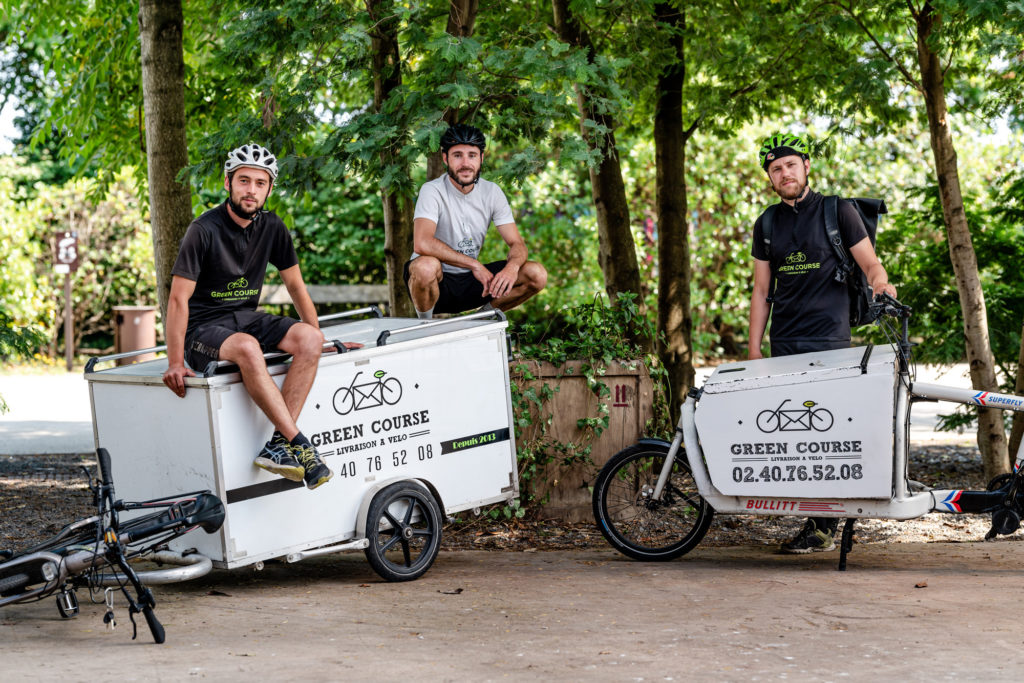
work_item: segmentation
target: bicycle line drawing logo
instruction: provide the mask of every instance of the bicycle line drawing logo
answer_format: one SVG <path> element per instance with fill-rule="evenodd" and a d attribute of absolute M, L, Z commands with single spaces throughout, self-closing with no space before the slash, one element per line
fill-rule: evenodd
<path fill-rule="evenodd" d="M 384 404 L 391 405 L 397 404 L 402 396 L 402 385 L 396 377 L 383 378 L 387 371 L 379 370 L 374 373 L 375 381 L 365 382 L 361 384 L 355 384 L 363 371 L 357 372 L 349 386 L 337 389 L 333 397 L 332 404 L 335 411 L 340 415 L 345 415 L 354 410 L 363 410 L 380 406 Z"/>
<path fill-rule="evenodd" d="M 248 280 L 243 276 L 238 279 L 228 284 L 227 287 L 228 291 L 239 289 L 243 289 L 248 287 Z"/>
<path fill-rule="evenodd" d="M 822 407 L 814 408 L 820 404 L 810 400 L 803 402 L 803 409 L 782 409 L 791 399 L 786 399 L 774 410 L 764 410 L 757 414 L 756 425 L 762 433 L 783 432 L 816 431 L 823 432 L 828 431 L 834 423 L 834 418 L 831 412 Z"/>
<path fill-rule="evenodd" d="M 803 252 L 798 251 L 789 254 L 784 258 L 788 264 L 802 263 L 806 261 L 807 257 Z"/>

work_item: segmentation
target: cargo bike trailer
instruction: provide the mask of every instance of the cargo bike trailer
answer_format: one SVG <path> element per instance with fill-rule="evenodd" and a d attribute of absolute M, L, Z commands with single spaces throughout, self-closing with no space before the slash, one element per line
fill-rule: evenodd
<path fill-rule="evenodd" d="M 165 347 L 104 356 L 90 361 L 84 373 L 89 385 L 96 446 L 110 451 L 117 492 L 126 498 L 142 500 L 175 491 L 210 490 L 225 503 L 224 525 L 212 535 L 191 533 L 173 540 L 164 556 L 178 554 L 190 565 L 196 553 L 209 558 L 213 567 L 233 570 L 280 557 L 291 563 L 323 554 L 362 549 L 375 572 L 388 581 L 415 580 L 431 567 L 439 550 L 445 516 L 518 498 L 519 488 L 508 370 L 507 322 L 502 312 L 490 311 L 436 321 L 382 317 L 376 306 L 320 318 L 326 342 L 316 378 L 298 422 L 335 475 L 315 491 L 254 467 L 253 460 L 274 429 L 247 393 L 236 366 L 217 361 L 186 381 L 186 396 L 180 399 L 162 384 L 166 358 L 97 370 L 98 364 L 161 350 Z M 280 387 L 289 366 L 287 354 L 267 353 L 269 373 Z M 347 351 L 342 342 L 359 342 L 364 347 Z"/>

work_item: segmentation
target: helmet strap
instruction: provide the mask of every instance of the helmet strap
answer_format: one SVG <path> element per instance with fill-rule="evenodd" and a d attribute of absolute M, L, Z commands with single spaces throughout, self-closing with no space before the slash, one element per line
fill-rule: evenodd
<path fill-rule="evenodd" d="M 231 189 L 234 177 L 234 170 L 228 176 L 228 184 L 229 186 L 227 200 L 234 214 L 243 220 L 256 221 L 265 211 L 265 203 L 254 211 L 250 212 L 245 211 L 242 206 L 234 201 L 231 194 Z"/>

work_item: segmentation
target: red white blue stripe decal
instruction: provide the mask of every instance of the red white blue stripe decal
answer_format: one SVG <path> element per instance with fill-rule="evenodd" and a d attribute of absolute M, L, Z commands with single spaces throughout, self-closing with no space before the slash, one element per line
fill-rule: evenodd
<path fill-rule="evenodd" d="M 948 511 L 953 512 L 963 512 L 958 502 L 963 491 L 961 490 L 950 491 L 948 496 L 940 502 L 940 505 L 945 506 Z"/>
<path fill-rule="evenodd" d="M 988 396 L 989 392 L 985 391 L 981 391 L 974 395 L 971 400 L 976 404 L 980 406 L 986 406 L 986 399 Z"/>
<path fill-rule="evenodd" d="M 843 504 L 839 503 L 826 502 L 822 501 L 803 501 L 798 503 L 798 511 L 803 512 L 845 512 Z"/>

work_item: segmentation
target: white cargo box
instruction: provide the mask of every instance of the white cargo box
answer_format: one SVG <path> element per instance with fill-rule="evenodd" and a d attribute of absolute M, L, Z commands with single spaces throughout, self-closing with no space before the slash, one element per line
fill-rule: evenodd
<path fill-rule="evenodd" d="M 434 322 L 395 318 L 378 318 L 323 324 L 326 339 L 363 343 L 362 349 L 324 355 L 298 424 L 335 474 L 330 481 L 313 491 L 253 466 L 253 460 L 274 429 L 249 396 L 237 371 L 188 379 L 186 396 L 180 399 L 161 383 L 167 359 L 85 373 L 90 387 L 96 444 L 110 450 L 117 495 L 125 500 L 141 500 L 201 489 L 213 490 L 226 504 L 226 522 L 217 534 L 190 533 L 177 541 L 181 548 L 195 547 L 222 568 L 233 568 L 365 535 L 356 525 L 361 505 L 376 491 L 395 480 L 417 480 L 433 493 L 442 512 L 448 514 L 518 497 L 518 480 L 508 375 L 506 320 L 480 317 Z M 269 371 L 280 387 L 288 364 L 269 364 Z"/>
<path fill-rule="evenodd" d="M 694 420 L 712 483 L 722 494 L 738 496 L 840 498 L 890 498 L 892 485 L 896 356 L 890 348 L 860 347 L 726 364 L 719 366 L 704 384 Z"/>

